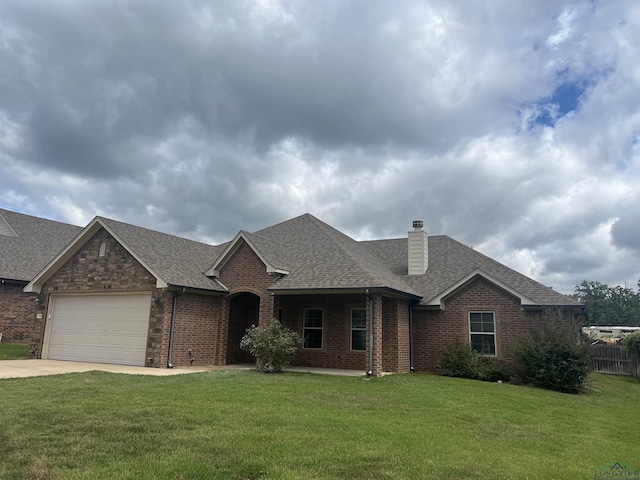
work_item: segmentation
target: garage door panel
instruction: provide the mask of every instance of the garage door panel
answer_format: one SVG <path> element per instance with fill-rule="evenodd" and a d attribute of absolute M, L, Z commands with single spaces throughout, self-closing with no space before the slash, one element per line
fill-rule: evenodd
<path fill-rule="evenodd" d="M 49 325 L 48 358 L 52 359 L 135 365 L 144 365 L 147 339 L 151 295 L 149 293 L 130 295 L 94 295 L 56 296 L 53 300 L 53 313 Z"/>

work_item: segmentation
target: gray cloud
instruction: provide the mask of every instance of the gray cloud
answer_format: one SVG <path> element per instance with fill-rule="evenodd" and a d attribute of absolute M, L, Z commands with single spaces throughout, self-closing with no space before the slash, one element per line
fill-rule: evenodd
<path fill-rule="evenodd" d="M 404 236 L 413 219 L 422 218 L 431 234 L 445 233 L 567 293 L 584 278 L 619 284 L 639 276 L 638 217 L 640 102 L 635 64 L 640 52 L 640 14 L 635 2 L 540 1 L 528 4 L 448 1 L 388 3 L 274 1 L 156 2 L 28 2 L 9 0 L 0 3 L 0 206 L 82 224 L 98 214 L 215 243 L 231 239 L 239 229 L 255 230 L 308 211 L 358 238 Z M 540 116 L 561 85 L 581 85 L 574 110 L 543 125 Z"/>

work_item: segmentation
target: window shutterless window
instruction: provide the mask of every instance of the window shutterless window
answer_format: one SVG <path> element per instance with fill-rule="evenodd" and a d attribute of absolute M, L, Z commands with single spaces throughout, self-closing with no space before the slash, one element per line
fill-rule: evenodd
<path fill-rule="evenodd" d="M 351 351 L 366 351 L 366 309 L 354 308 L 351 311 L 350 327 L 351 335 Z"/>
<path fill-rule="evenodd" d="M 496 355 L 496 343 L 495 320 L 493 312 L 469 312 L 469 323 L 470 341 L 473 349 L 483 355 Z"/>
<path fill-rule="evenodd" d="M 303 336 L 304 340 L 303 344 L 303 348 L 308 349 L 322 349 L 323 327 L 323 309 L 304 309 L 303 326 Z"/>

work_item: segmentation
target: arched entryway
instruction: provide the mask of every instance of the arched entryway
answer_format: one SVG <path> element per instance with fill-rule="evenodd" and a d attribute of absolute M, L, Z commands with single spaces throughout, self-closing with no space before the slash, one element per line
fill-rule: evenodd
<path fill-rule="evenodd" d="M 254 357 L 240 349 L 240 342 L 247 329 L 252 325 L 258 325 L 259 317 L 260 297 L 251 293 L 240 293 L 230 299 L 226 363 L 231 364 L 254 362 Z"/>

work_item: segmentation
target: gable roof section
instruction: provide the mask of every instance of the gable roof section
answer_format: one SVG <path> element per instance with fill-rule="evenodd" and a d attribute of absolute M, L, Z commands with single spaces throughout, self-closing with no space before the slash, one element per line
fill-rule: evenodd
<path fill-rule="evenodd" d="M 81 227 L 28 215 L 3 209 L 0 209 L 0 222 L 3 226 L 0 236 L 0 279 L 28 282 L 61 250 L 68 244 L 82 231 Z"/>
<path fill-rule="evenodd" d="M 263 250 L 263 256 L 271 256 L 280 260 L 289 272 L 275 281 L 269 289 L 278 292 L 323 289 L 355 289 L 378 288 L 390 290 L 416 298 L 420 296 L 412 287 L 390 271 L 386 265 L 358 242 L 309 214 L 305 214 L 285 222 L 272 226 L 251 234 L 251 240 L 258 249 L 278 245 L 273 251 Z"/>
<path fill-rule="evenodd" d="M 218 282 L 205 276 L 204 272 L 213 259 L 217 257 L 225 246 L 213 246 L 101 217 L 95 217 L 77 238 L 62 251 L 25 287 L 25 291 L 34 291 L 39 292 L 42 285 L 94 235 L 103 227 L 145 268 L 156 278 L 156 287 L 163 288 L 171 285 L 213 291 L 225 292 L 227 290 Z"/>
<path fill-rule="evenodd" d="M 222 253 L 207 270 L 205 274 L 209 276 L 218 277 L 221 270 L 232 257 L 243 243 L 247 244 L 264 264 L 268 273 L 288 274 L 289 272 L 285 265 L 287 263 L 285 259 L 287 254 L 285 246 L 276 242 L 260 238 L 248 232 L 240 231 L 233 240 L 229 243 Z"/>
<path fill-rule="evenodd" d="M 523 306 L 532 305 L 538 306 L 553 305 L 581 305 L 577 300 L 561 294 L 459 242 L 447 236 L 441 236 L 429 236 L 429 266 L 425 275 L 407 276 L 407 255 L 408 243 L 406 238 L 362 242 L 366 249 L 385 262 L 391 271 L 413 287 L 423 296 L 420 306 L 439 305 L 442 299 L 465 284 L 478 274 L 521 299 Z"/>

